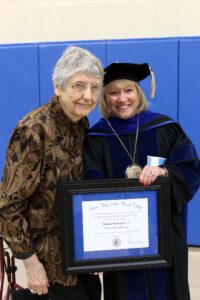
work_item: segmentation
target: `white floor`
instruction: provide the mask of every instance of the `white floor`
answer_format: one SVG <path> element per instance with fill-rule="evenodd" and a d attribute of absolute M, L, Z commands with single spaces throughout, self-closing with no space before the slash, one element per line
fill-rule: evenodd
<path fill-rule="evenodd" d="M 191 296 L 191 300 L 200 300 L 200 248 L 189 248 L 189 279 Z M 26 287 L 25 273 L 24 272 L 23 266 L 20 260 L 16 260 L 17 267 L 18 269 L 16 275 L 16 282 L 24 287 Z M 4 292 L 5 294 L 6 287 L 6 283 L 5 286 Z"/>
<path fill-rule="evenodd" d="M 200 248 L 190 248 L 189 251 L 189 279 L 191 296 L 191 300 L 200 300 Z"/>

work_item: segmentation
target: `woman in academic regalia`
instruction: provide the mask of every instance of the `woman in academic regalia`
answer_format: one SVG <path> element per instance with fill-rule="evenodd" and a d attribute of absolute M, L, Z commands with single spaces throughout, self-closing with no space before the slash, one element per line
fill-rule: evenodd
<path fill-rule="evenodd" d="M 92 180 L 96 179 L 130 178 L 138 177 L 140 184 L 146 186 L 154 182 L 158 176 L 168 176 L 170 183 L 171 223 L 172 265 L 168 267 L 110 272 L 104 273 L 104 300 L 190 300 L 188 280 L 188 253 L 185 230 L 184 215 L 187 204 L 192 198 L 200 186 L 200 162 L 194 146 L 179 124 L 168 116 L 153 112 L 148 109 L 148 103 L 138 82 L 150 75 L 152 80 L 152 91 L 155 92 L 154 75 L 148 64 L 114 63 L 105 68 L 104 87 L 104 95 L 100 103 L 100 110 L 103 117 L 89 131 L 85 139 L 84 157 L 85 171 L 85 178 Z M 151 162 L 147 164 L 147 156 L 152 157 L 153 165 Z M 164 158 L 160 164 L 160 158 Z"/>

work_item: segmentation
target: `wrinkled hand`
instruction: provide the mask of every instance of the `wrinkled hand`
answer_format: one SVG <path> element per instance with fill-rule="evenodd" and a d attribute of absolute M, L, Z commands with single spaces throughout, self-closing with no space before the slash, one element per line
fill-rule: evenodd
<path fill-rule="evenodd" d="M 149 185 L 154 182 L 157 178 L 159 176 L 166 176 L 166 170 L 160 167 L 151 166 L 147 166 L 147 164 L 143 169 L 140 175 L 139 180 L 140 183 L 145 186 Z"/>
<path fill-rule="evenodd" d="M 32 293 L 40 295 L 48 293 L 48 287 L 49 285 L 47 275 L 45 270 L 43 266 L 40 262 L 35 254 L 34 255 L 28 258 L 23 260 L 24 265 L 26 270 L 27 281 L 27 285 L 29 289 L 30 289 Z"/>

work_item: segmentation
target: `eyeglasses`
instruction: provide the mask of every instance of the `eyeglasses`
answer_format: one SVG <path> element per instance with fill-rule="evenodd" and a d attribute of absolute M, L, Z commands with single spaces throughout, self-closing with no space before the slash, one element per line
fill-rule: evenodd
<path fill-rule="evenodd" d="M 84 82 L 80 81 L 79 82 L 75 82 L 72 86 L 73 91 L 78 93 L 82 93 L 86 91 L 85 90 L 89 87 L 90 87 L 90 90 L 93 95 L 96 95 L 100 93 L 101 87 L 100 85 L 96 84 L 94 84 L 90 85 Z"/>

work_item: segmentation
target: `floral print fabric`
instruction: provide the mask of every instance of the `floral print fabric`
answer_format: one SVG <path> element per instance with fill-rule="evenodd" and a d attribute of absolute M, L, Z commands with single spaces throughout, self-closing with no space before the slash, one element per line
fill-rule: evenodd
<path fill-rule="evenodd" d="M 43 264 L 47 272 L 48 278 L 51 283 L 57 282 L 66 285 L 74 285 L 77 280 L 77 275 L 64 275 L 62 271 L 61 262 L 59 220 L 59 208 L 57 196 L 56 197 L 57 184 L 60 179 L 71 180 L 81 180 L 83 176 L 82 153 L 82 147 L 85 129 L 88 127 L 88 122 L 85 118 L 77 123 L 71 122 L 64 113 L 61 108 L 57 97 L 53 96 L 50 102 L 36 109 L 24 117 L 18 124 L 13 133 L 8 146 L 5 168 L 2 181 L 0 185 L 0 230 L 4 239 L 11 249 L 15 257 L 22 259 L 31 256 L 34 252 Z"/>

